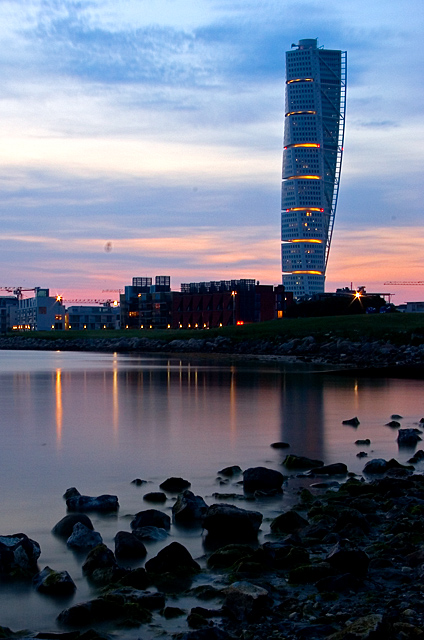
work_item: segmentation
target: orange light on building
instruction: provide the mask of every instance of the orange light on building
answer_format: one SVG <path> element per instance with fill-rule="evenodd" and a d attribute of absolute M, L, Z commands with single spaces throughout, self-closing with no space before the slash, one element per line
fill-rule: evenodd
<path fill-rule="evenodd" d="M 288 180 L 321 180 L 321 178 L 320 176 L 312 175 L 298 175 L 294 176 L 291 176 L 285 179 Z"/>
<path fill-rule="evenodd" d="M 295 78 L 297 79 L 293 79 L 286 81 L 286 84 L 290 84 L 298 82 L 312 82 L 315 80 L 312 78 Z"/>
<path fill-rule="evenodd" d="M 297 243 L 301 242 L 310 243 L 322 244 L 322 240 L 316 239 L 292 239 L 294 240 L 290 240 L 287 242 Z"/>
<path fill-rule="evenodd" d="M 288 212 L 291 211 L 310 211 L 323 212 L 324 210 L 323 208 L 313 207 L 293 207 L 285 210 Z"/>
<path fill-rule="evenodd" d="M 239 319 L 236 323 L 236 325 L 244 325 L 244 321 L 240 320 Z"/>
<path fill-rule="evenodd" d="M 322 275 L 324 274 L 320 271 L 308 270 L 296 270 L 298 271 L 293 271 L 290 273 L 297 274 L 309 274 Z"/>
<path fill-rule="evenodd" d="M 284 117 L 289 117 L 295 115 L 316 115 L 316 111 L 314 110 L 302 110 L 298 111 L 287 112 Z"/>

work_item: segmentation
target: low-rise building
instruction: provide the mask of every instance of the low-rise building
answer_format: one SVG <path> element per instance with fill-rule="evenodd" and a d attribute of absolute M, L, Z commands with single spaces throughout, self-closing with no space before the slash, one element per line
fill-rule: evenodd
<path fill-rule="evenodd" d="M 65 329 L 65 308 L 62 303 L 62 298 L 59 296 L 50 296 L 48 288 L 44 288 L 36 287 L 34 297 L 22 299 L 24 298 L 19 299 L 17 307 L 11 309 L 12 328 L 15 330 L 42 331 L 61 330 Z"/>
<path fill-rule="evenodd" d="M 95 330 L 106 329 L 111 330 L 120 329 L 120 310 L 118 306 L 113 306 L 113 304 L 107 302 L 97 306 L 71 306 L 66 309 L 66 329 L 71 330 Z"/>
<path fill-rule="evenodd" d="M 13 327 L 14 317 L 13 310 L 17 308 L 19 302 L 17 296 L 0 296 L 0 333 L 3 334 L 9 331 Z"/>

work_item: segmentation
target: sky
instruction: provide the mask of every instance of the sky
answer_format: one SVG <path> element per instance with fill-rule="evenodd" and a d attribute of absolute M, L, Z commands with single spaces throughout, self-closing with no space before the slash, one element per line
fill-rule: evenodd
<path fill-rule="evenodd" d="M 227 279 L 254 278 L 264 284 L 281 283 L 280 232 L 280 199 L 286 51 L 302 38 L 318 38 L 320 47 L 347 50 L 348 78 L 345 145 L 338 205 L 327 273 L 326 291 L 341 286 L 366 286 L 368 291 L 394 292 L 393 303 L 424 299 L 424 286 L 384 285 L 386 281 L 424 281 L 424 228 L 422 222 L 424 162 L 424 49 L 422 42 L 424 7 L 422 0 L 290 0 L 0 0 L 0 287 L 47 287 L 67 300 L 111 298 L 136 276 L 171 275 L 171 289 L 178 290 L 181 282 Z"/>

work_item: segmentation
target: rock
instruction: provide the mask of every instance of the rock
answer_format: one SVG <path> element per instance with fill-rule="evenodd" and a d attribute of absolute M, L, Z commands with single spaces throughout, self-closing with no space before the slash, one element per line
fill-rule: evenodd
<path fill-rule="evenodd" d="M 106 592 L 107 597 L 121 604 L 133 603 L 137 604 L 150 611 L 162 609 L 166 603 L 166 599 L 163 593 L 142 590 L 129 587 L 123 587 Z"/>
<path fill-rule="evenodd" d="M 231 636 L 225 631 L 216 626 L 210 626 L 195 630 L 194 630 L 179 636 L 179 640 L 234 640 L 234 636 Z"/>
<path fill-rule="evenodd" d="M 59 624 L 76 628 L 87 627 L 94 623 L 99 623 L 125 617 L 125 610 L 122 605 L 105 598 L 100 597 L 86 602 L 79 603 L 69 608 L 64 610 L 58 615 L 57 620 Z"/>
<path fill-rule="evenodd" d="M 223 590 L 225 596 L 224 607 L 233 618 L 239 621 L 253 621 L 260 618 L 266 614 L 271 604 L 271 600 L 267 590 L 248 582 L 242 581 L 235 582 L 229 587 Z"/>
<path fill-rule="evenodd" d="M 90 529 L 78 521 L 74 526 L 72 534 L 67 540 L 67 547 L 77 550 L 85 550 L 92 549 L 103 542 L 101 535 L 97 532 Z"/>
<path fill-rule="evenodd" d="M 173 517 L 176 522 L 183 523 L 192 523 L 201 520 L 207 512 L 208 506 L 201 496 L 196 496 L 189 490 L 184 490 L 178 497 L 172 508 Z"/>
<path fill-rule="evenodd" d="M 420 449 L 421 450 L 417 450 L 414 454 L 413 457 L 408 460 L 408 463 L 415 464 L 424 460 L 424 451 Z"/>
<path fill-rule="evenodd" d="M 368 457 L 368 453 L 363 451 L 356 453 L 356 457 L 361 458 Z"/>
<path fill-rule="evenodd" d="M 88 511 L 99 512 L 114 512 L 119 509 L 119 505 L 117 496 L 109 495 L 105 494 L 97 497 L 93 497 L 81 495 L 74 496 L 66 500 L 67 508 L 73 512 L 84 512 Z"/>
<path fill-rule="evenodd" d="M 320 475 L 345 475 L 349 472 L 346 464 L 342 463 L 335 463 L 333 464 L 325 465 L 315 468 L 310 471 L 311 474 Z"/>
<path fill-rule="evenodd" d="M 160 484 L 160 488 L 169 493 L 179 493 L 190 487 L 191 483 L 188 481 L 178 477 L 171 477 L 166 480 Z"/>
<path fill-rule="evenodd" d="M 118 531 L 114 538 L 115 546 L 115 557 L 122 559 L 137 559 L 144 558 L 147 554 L 146 548 L 142 541 L 132 533 L 124 531 Z"/>
<path fill-rule="evenodd" d="M 323 466 L 325 464 L 319 460 L 314 460 L 303 456 L 299 456 L 292 454 L 287 455 L 282 464 L 289 470 L 305 470 Z"/>
<path fill-rule="evenodd" d="M 63 497 L 66 501 L 68 498 L 79 496 L 81 495 L 79 491 L 74 487 L 71 487 L 66 490 L 63 496 Z"/>
<path fill-rule="evenodd" d="M 209 536 L 230 540 L 247 540 L 256 538 L 263 518 L 262 514 L 258 512 L 245 510 L 228 504 L 223 503 L 210 506 L 203 521 L 203 526 L 208 532 Z"/>
<path fill-rule="evenodd" d="M 137 528 L 133 530 L 133 533 L 136 538 L 140 540 L 153 541 L 161 541 L 166 539 L 169 535 L 168 531 L 162 528 L 153 526 L 142 526 L 144 527 Z"/>
<path fill-rule="evenodd" d="M 186 613 L 186 611 L 178 607 L 167 606 L 163 609 L 162 614 L 166 620 L 171 619 L 187 614 Z"/>
<path fill-rule="evenodd" d="M 132 529 L 139 529 L 145 527 L 155 527 L 164 529 L 168 531 L 171 525 L 171 521 L 170 517 L 166 514 L 158 510 L 154 509 L 150 509 L 148 510 L 144 510 L 137 513 L 134 518 L 131 522 L 130 525 Z"/>
<path fill-rule="evenodd" d="M 422 432 L 417 429 L 410 428 L 408 429 L 400 429 L 398 432 L 397 442 L 399 447 L 412 447 L 416 445 L 421 439 L 420 435 Z"/>
<path fill-rule="evenodd" d="M 95 571 L 99 569 L 119 569 L 113 552 L 104 544 L 100 544 L 89 552 L 82 567 L 83 576 L 92 577 Z"/>
<path fill-rule="evenodd" d="M 26 534 L 20 533 L 10 535 L 0 536 L 0 575 L 11 577 L 27 578 L 28 577 L 32 578 L 34 574 L 38 572 L 37 561 L 41 553 L 40 546 L 37 542 L 29 538 Z"/>
<path fill-rule="evenodd" d="M 177 542 L 173 542 L 164 548 L 153 558 L 146 562 L 145 567 L 147 572 L 156 574 L 169 573 L 179 576 L 185 576 L 192 575 L 200 571 L 200 567 L 198 563 L 194 561 L 190 553 L 184 546 Z"/>
<path fill-rule="evenodd" d="M 167 499 L 166 495 L 162 492 L 151 492 L 144 495 L 143 498 L 144 501 L 158 503 L 165 503 Z"/>
<path fill-rule="evenodd" d="M 308 551 L 298 546 L 295 546 L 287 541 L 284 540 L 280 542 L 268 542 L 263 545 L 263 549 L 265 556 L 269 559 L 269 563 L 273 568 L 280 569 L 292 569 L 301 566 L 310 564 L 310 559 Z"/>
<path fill-rule="evenodd" d="M 57 596 L 64 596 L 72 594 L 76 590 L 76 586 L 71 577 L 67 571 L 58 572 L 53 570 L 47 566 L 33 578 L 33 583 L 37 591 L 50 595 Z"/>
<path fill-rule="evenodd" d="M 363 474 L 384 474 L 387 470 L 387 461 L 383 459 L 379 458 L 377 459 L 373 459 L 367 462 L 363 470 Z"/>
<path fill-rule="evenodd" d="M 133 480 L 132 479 L 131 484 L 134 484 L 136 486 L 142 486 L 142 485 L 147 483 L 147 481 L 145 480 L 139 479 L 141 478 L 137 478 Z"/>
<path fill-rule="evenodd" d="M 272 448 L 279 449 L 283 449 L 290 448 L 290 446 L 288 443 L 284 442 L 275 442 L 270 445 Z"/>
<path fill-rule="evenodd" d="M 89 529 L 92 530 L 94 529 L 93 525 L 89 517 L 85 514 L 76 514 L 70 514 L 61 519 L 52 529 L 52 533 L 60 537 L 65 538 L 69 538 L 73 532 L 74 525 L 78 523 L 82 524 Z"/>
<path fill-rule="evenodd" d="M 388 426 L 392 428 L 398 428 L 402 425 L 397 421 L 393 420 L 387 423 L 386 422 L 386 426 Z"/>
<path fill-rule="evenodd" d="M 297 532 L 304 528 L 310 523 L 294 510 L 290 510 L 284 513 L 283 513 L 278 516 L 272 521 L 270 526 L 272 533 L 277 534 L 286 534 L 290 533 Z"/>
<path fill-rule="evenodd" d="M 239 544 L 231 544 L 223 547 L 212 553 L 207 560 L 208 567 L 215 569 L 227 569 L 233 566 L 237 562 L 243 559 L 251 557 L 255 551 L 250 546 Z"/>
<path fill-rule="evenodd" d="M 222 469 L 218 472 L 218 474 L 226 477 L 232 477 L 236 475 L 238 475 L 242 473 L 242 469 L 237 465 L 233 465 Z"/>
<path fill-rule="evenodd" d="M 355 416 L 354 418 L 345 420 L 342 421 L 342 424 L 357 427 L 360 423 L 359 419 Z"/>
<path fill-rule="evenodd" d="M 325 592 L 342 593 L 348 591 L 357 591 L 363 584 L 360 579 L 351 573 L 345 573 L 345 574 L 327 577 L 317 581 L 315 585 L 319 592 Z"/>
<path fill-rule="evenodd" d="M 394 414 L 392 415 L 391 416 L 391 420 L 398 420 L 403 418 L 404 417 L 398 414 Z"/>
<path fill-rule="evenodd" d="M 144 567 L 138 567 L 138 568 L 126 571 L 124 575 L 120 577 L 116 584 L 132 587 L 136 589 L 143 590 L 147 588 L 151 583 L 146 571 Z"/>
<path fill-rule="evenodd" d="M 389 637 L 388 630 L 385 625 L 381 614 L 371 614 L 357 619 L 343 629 L 329 636 L 326 640 L 376 640 L 381 638 L 382 640 Z"/>
<path fill-rule="evenodd" d="M 334 570 L 328 562 L 320 562 L 320 563 L 304 565 L 290 570 L 288 574 L 288 582 L 291 584 L 310 584 L 315 583 L 319 580 L 326 578 L 334 574 Z"/>
<path fill-rule="evenodd" d="M 359 439 L 355 441 L 355 444 L 358 445 L 363 446 L 370 445 L 371 443 L 370 439 Z"/>
<path fill-rule="evenodd" d="M 357 577 L 365 577 L 367 573 L 370 560 L 369 556 L 363 551 L 354 547 L 349 540 L 342 539 L 330 551 L 325 560 L 335 569 L 341 573 L 350 573 Z"/>
<path fill-rule="evenodd" d="M 246 470 L 243 474 L 243 487 L 245 492 L 265 491 L 276 490 L 280 491 L 284 480 L 284 475 L 275 470 L 262 467 L 254 467 Z"/>

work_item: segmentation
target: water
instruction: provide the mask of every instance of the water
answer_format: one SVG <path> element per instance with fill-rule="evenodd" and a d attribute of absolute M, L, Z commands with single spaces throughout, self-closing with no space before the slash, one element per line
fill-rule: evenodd
<path fill-rule="evenodd" d="M 40 568 L 67 569 L 78 586 L 75 596 L 65 603 L 39 594 L 27 585 L 0 584 L 0 625 L 21 629 L 58 631 L 54 618 L 65 606 L 88 599 L 95 594 L 81 574 L 81 559 L 68 550 L 65 544 L 51 535 L 51 528 L 67 513 L 62 494 L 73 485 L 84 495 L 116 494 L 121 508 L 117 516 L 92 515 L 93 524 L 111 549 L 117 530 L 129 530 L 130 515 L 152 506 L 143 501 L 143 494 L 156 489 L 165 478 L 178 475 L 191 481 L 193 490 L 211 504 L 216 501 L 211 495 L 216 491 L 243 493 L 235 482 L 222 487 L 217 479 L 217 470 L 236 463 L 243 469 L 252 466 L 265 466 L 285 472 L 280 464 L 287 452 L 269 447 L 275 441 L 289 442 L 291 452 L 331 462 L 345 462 L 350 470 L 360 474 L 366 461 L 358 459 L 355 439 L 371 438 L 368 456 L 406 461 L 413 452 L 397 450 L 396 431 L 385 425 L 394 413 L 402 415 L 402 427 L 416 427 L 424 412 L 424 381 L 385 379 L 358 379 L 324 375 L 310 367 L 264 362 L 233 362 L 221 360 L 115 354 L 0 351 L 0 536 L 22 531 L 41 544 Z M 202 531 L 186 531 L 173 527 L 169 541 L 148 545 L 148 559 L 173 539 L 181 540 L 204 565 Z M 283 498 L 236 505 L 260 510 L 268 521 L 292 500 L 288 491 Z M 343 419 L 359 416 L 359 428 L 341 425 Z M 138 488 L 131 481 L 138 477 L 150 483 Z M 170 514 L 173 502 L 170 497 L 163 509 Z M 266 536 L 270 522 L 265 521 L 260 538 Z"/>

